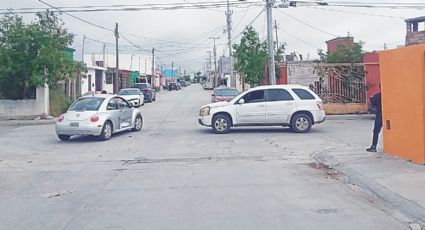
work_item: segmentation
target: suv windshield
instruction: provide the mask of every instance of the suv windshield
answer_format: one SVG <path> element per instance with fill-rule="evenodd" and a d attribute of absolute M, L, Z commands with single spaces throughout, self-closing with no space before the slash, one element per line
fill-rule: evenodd
<path fill-rule="evenodd" d="M 216 96 L 236 96 L 238 95 L 238 91 L 235 89 L 219 89 L 217 90 L 216 91 Z"/>
<path fill-rule="evenodd" d="M 136 84 L 130 87 L 133 88 L 146 89 L 147 88 L 147 84 Z"/>
<path fill-rule="evenodd" d="M 130 89 L 124 90 L 125 89 L 121 90 L 120 91 L 118 94 L 119 95 L 137 95 L 139 94 L 138 90 L 128 90 Z"/>
<path fill-rule="evenodd" d="M 69 109 L 69 111 L 97 111 L 101 105 L 104 100 L 104 98 L 98 97 L 85 97 L 77 100 Z"/>

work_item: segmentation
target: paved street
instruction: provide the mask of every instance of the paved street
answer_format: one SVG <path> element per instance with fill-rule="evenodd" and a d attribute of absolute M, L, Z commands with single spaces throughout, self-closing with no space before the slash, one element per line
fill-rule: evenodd
<path fill-rule="evenodd" d="M 200 127 L 197 123 L 197 117 L 200 106 L 209 102 L 211 91 L 203 91 L 200 85 L 193 85 L 180 91 L 164 92 L 158 95 L 158 101 L 142 107 L 145 125 L 140 133 L 127 132 L 115 135 L 108 143 L 85 137 L 75 138 L 68 142 L 61 142 L 56 139 L 53 125 L 13 127 L 0 128 L 0 229 L 229 229 L 295 229 L 299 230 L 324 229 L 352 230 L 363 229 L 378 229 L 393 230 L 408 229 L 403 216 L 390 208 L 386 204 L 357 187 L 347 184 L 344 176 L 315 164 L 311 156 L 317 153 L 346 148 L 363 149 L 370 144 L 372 120 L 330 120 L 321 125 L 314 126 L 310 134 L 295 134 L 286 128 L 239 128 L 226 135 L 215 135 L 210 128 Z"/>

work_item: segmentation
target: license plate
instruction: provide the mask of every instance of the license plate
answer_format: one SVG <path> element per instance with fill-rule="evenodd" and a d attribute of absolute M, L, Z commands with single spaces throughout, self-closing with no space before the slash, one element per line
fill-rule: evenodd
<path fill-rule="evenodd" d="M 72 122 L 71 124 L 70 122 L 70 127 L 79 127 L 79 123 L 77 122 Z"/>

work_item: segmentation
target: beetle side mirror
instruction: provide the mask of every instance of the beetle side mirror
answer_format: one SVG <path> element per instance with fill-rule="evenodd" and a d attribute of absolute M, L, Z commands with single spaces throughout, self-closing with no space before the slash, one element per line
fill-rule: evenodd
<path fill-rule="evenodd" d="M 241 98 L 238 102 L 238 104 L 244 104 L 245 102 L 243 98 Z"/>
<path fill-rule="evenodd" d="M 210 95 L 214 97 L 215 95 L 216 94 L 212 94 Z"/>

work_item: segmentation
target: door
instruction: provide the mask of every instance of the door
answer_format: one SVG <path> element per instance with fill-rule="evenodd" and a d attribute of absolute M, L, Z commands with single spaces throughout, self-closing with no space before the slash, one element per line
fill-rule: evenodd
<path fill-rule="evenodd" d="M 102 72 L 101 70 L 95 70 L 95 91 L 102 91 L 103 89 L 102 84 L 103 86 L 103 81 Z"/>
<path fill-rule="evenodd" d="M 266 124 L 290 124 L 290 118 L 291 114 L 295 111 L 296 105 L 293 97 L 287 90 L 283 89 L 267 89 L 266 92 Z"/>
<path fill-rule="evenodd" d="M 237 118 L 238 124 L 265 124 L 265 90 L 256 90 L 247 93 L 240 99 L 236 105 L 237 111 Z M 240 103 L 242 98 L 245 103 Z"/>
<path fill-rule="evenodd" d="M 88 92 L 93 91 L 91 90 L 92 88 L 92 76 L 90 75 L 88 75 Z"/>
<path fill-rule="evenodd" d="M 118 106 L 115 100 L 114 99 L 110 99 L 107 106 L 107 112 L 111 115 L 112 123 L 113 121 L 113 126 L 115 129 L 119 129 L 120 127 L 120 122 L 121 112 L 118 108 Z"/>
<path fill-rule="evenodd" d="M 115 100 L 118 106 L 118 108 L 120 111 L 120 129 L 126 128 L 131 126 L 132 122 L 132 120 L 133 108 L 123 99 L 119 97 L 116 97 Z"/>

